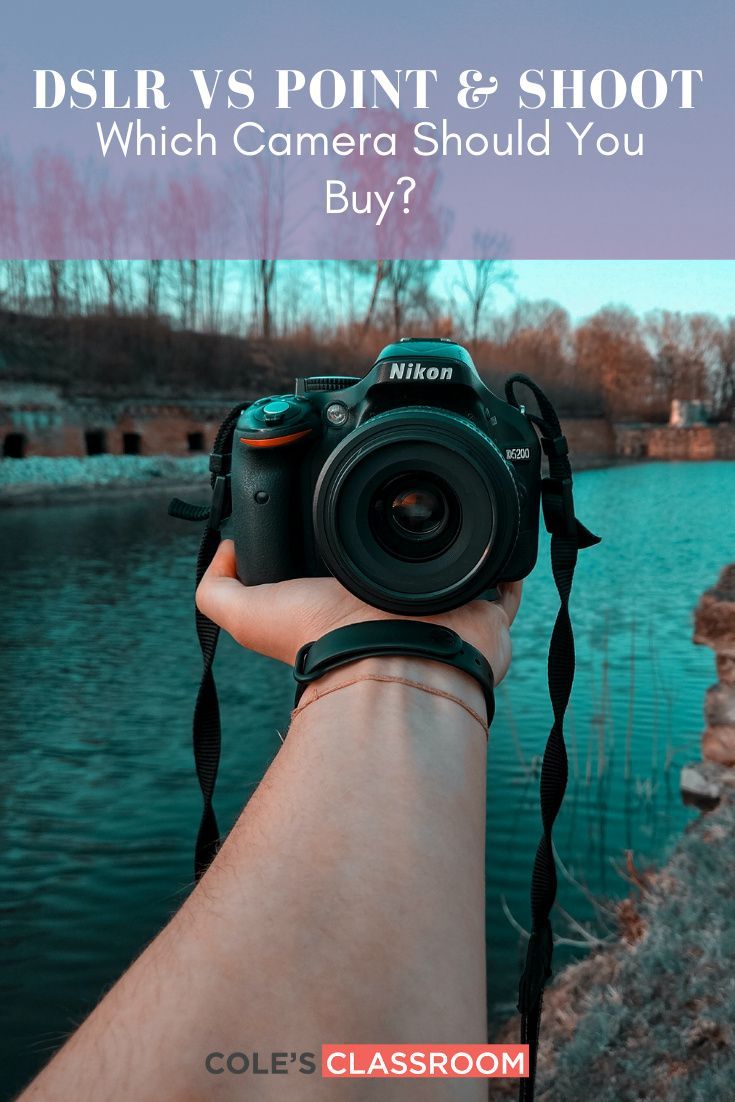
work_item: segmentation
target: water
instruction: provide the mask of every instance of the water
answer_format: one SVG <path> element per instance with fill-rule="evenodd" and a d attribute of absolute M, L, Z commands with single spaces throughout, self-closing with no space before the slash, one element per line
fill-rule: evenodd
<path fill-rule="evenodd" d="M 192 571 L 199 529 L 166 519 L 163 496 L 25 509 L 3 512 L 0 566 L 6 587 L 0 622 L 4 646 L 0 683 L 0 721 L 5 737 L 0 848 L 4 856 L 2 954 L 5 962 L 0 992 L 13 1017 L 1 1040 L 2 1094 L 18 1089 L 164 922 L 191 887 L 191 851 L 200 806 L 190 758 L 190 712 L 199 668 L 191 615 Z M 578 514 L 605 542 L 581 554 L 572 603 L 579 655 L 569 732 L 572 782 L 557 832 L 557 845 L 574 879 L 596 894 L 619 898 L 628 888 L 616 867 L 629 849 L 638 865 L 662 857 L 693 813 L 679 802 L 678 768 L 698 753 L 704 691 L 713 678 L 712 654 L 691 644 L 691 614 L 696 601 L 735 550 L 735 464 L 713 463 L 633 466 L 581 473 L 577 479 Z M 514 630 L 515 660 L 499 692 L 488 765 L 488 953 L 490 1006 L 497 1019 L 513 1006 L 520 958 L 518 935 L 503 912 L 501 898 L 517 921 L 527 927 L 528 880 L 539 827 L 536 769 L 548 726 L 544 657 L 556 603 L 544 542 L 538 568 L 526 584 L 522 609 Z M 221 824 L 230 824 L 275 753 L 291 704 L 290 678 L 282 665 L 246 654 L 225 638 L 218 659 L 225 739 L 218 803 Z M 580 924 L 594 921 L 594 910 L 581 888 L 561 878 L 560 903 Z"/>

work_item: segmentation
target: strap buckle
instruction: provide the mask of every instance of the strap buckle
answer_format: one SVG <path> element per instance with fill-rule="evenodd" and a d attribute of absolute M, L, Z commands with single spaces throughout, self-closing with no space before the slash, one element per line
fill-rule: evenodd
<path fill-rule="evenodd" d="M 541 487 L 542 503 L 544 520 L 547 531 L 553 535 L 576 537 L 577 529 L 573 498 L 573 485 L 571 476 L 561 479 L 547 478 L 542 480 Z"/>
<path fill-rule="evenodd" d="M 210 473 L 216 476 L 225 476 L 229 475 L 231 468 L 231 452 L 222 453 L 216 452 L 211 452 L 209 459 L 209 469 Z"/>
<path fill-rule="evenodd" d="M 305 671 L 306 663 L 309 653 L 313 645 L 313 641 L 301 646 L 296 655 L 293 670 L 293 675 L 298 684 L 308 683 L 310 679 Z"/>
<path fill-rule="evenodd" d="M 552 458 L 560 458 L 569 454 L 569 449 L 567 440 L 564 434 L 559 434 L 558 436 L 552 437 L 541 436 L 541 441 L 542 447 L 547 457 Z"/>
<path fill-rule="evenodd" d="M 221 474 L 215 478 L 212 494 L 212 501 L 209 514 L 208 527 L 214 530 L 218 530 L 223 520 L 230 515 L 232 506 L 231 495 L 230 476 Z"/>

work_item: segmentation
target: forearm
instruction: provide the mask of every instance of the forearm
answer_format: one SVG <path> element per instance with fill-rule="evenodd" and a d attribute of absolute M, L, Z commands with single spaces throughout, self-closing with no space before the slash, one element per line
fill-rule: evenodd
<path fill-rule="evenodd" d="M 320 1041 L 340 1036 L 372 1040 L 426 1040 L 428 1036 L 485 1040 L 485 981 L 477 962 L 484 960 L 484 840 L 486 739 L 480 725 L 454 703 L 405 686 L 365 681 L 323 697 L 300 714 L 249 810 L 229 837 L 220 862 L 205 882 L 206 889 L 236 893 L 235 913 L 248 913 L 257 924 L 266 898 L 279 918 L 255 952 L 268 962 L 260 970 L 262 985 L 251 1007 L 253 1028 L 262 1023 L 262 1007 L 276 1003 L 269 987 L 273 976 L 285 977 L 291 997 L 287 1006 L 277 1006 L 277 1025 L 289 1023 L 296 1035 Z M 482 712 L 482 695 L 467 678 L 427 663 L 390 663 L 395 672 L 466 696 Z M 387 668 L 384 661 L 351 666 L 350 673 Z M 233 950 L 240 932 L 231 927 Z M 235 869 L 249 872 L 233 879 Z M 347 671 L 331 675 L 338 681 Z"/>
<path fill-rule="evenodd" d="M 286 742 L 202 882 L 162 935 L 153 943 L 31 1089 L 27 1099 L 60 1097 L 72 1089 L 79 1102 L 98 1097 L 102 1081 L 107 1099 L 200 1099 L 215 1089 L 221 1098 L 318 1098 L 326 1088 L 319 1076 L 210 1076 L 203 1065 L 208 1051 L 319 1052 L 322 1041 L 482 1043 L 486 1038 L 484 947 L 485 736 L 479 723 L 455 703 L 402 684 L 363 681 L 323 696 L 296 716 Z M 376 670 L 427 683 L 463 698 L 473 710 L 483 713 L 482 693 L 468 677 L 436 664 L 397 660 L 360 663 L 331 675 L 332 682 Z M 424 1083 L 401 1084 L 401 1098 L 452 1097 L 447 1084 Z M 461 1098 L 483 1097 L 483 1082 L 456 1084 Z M 352 1096 L 346 1082 L 340 1097 Z M 384 1083 L 379 1097 L 391 1098 Z M 112 1065 L 120 1070 L 110 1083 Z"/>

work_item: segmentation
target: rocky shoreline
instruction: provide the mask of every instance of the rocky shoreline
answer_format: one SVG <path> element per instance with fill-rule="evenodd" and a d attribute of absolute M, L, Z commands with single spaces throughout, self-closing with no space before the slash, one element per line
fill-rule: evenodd
<path fill-rule="evenodd" d="M 636 869 L 629 854 L 627 874 L 633 890 L 626 899 L 603 907 L 617 921 L 617 936 L 611 944 L 595 949 L 587 959 L 563 968 L 545 995 L 537 1085 L 539 1102 L 576 1102 L 580 1098 L 609 1102 L 638 1099 L 653 1102 L 693 1102 L 732 1097 L 735 1078 L 735 868 L 732 861 L 732 841 L 735 834 L 735 563 L 725 566 L 715 584 L 702 595 L 695 612 L 693 641 L 715 651 L 718 682 L 706 692 L 702 760 L 688 764 L 682 769 L 681 785 L 684 802 L 697 804 L 705 812 L 688 827 L 661 869 Z M 489 1095 L 497 1099 L 514 1096 L 509 1083 L 499 1084 Z M 517 1037 L 518 1021 L 508 1023 L 500 1039 L 511 1043 Z"/>
<path fill-rule="evenodd" d="M 732 840 L 735 829 L 735 786 L 726 785 L 716 808 L 690 824 L 667 863 L 659 870 L 631 870 L 632 894 L 615 906 L 620 939 L 561 971 L 545 995 L 537 1085 L 538 1102 L 571 1102 L 591 1098 L 603 1102 L 639 1099 L 648 1102 L 700 1102 L 712 1098 L 731 1098 L 735 1076 L 735 973 L 732 963 L 735 946 L 735 869 L 732 860 Z M 501 1085 L 491 1087 L 490 1098 L 514 1097 L 514 1087 Z M 511 1042 L 517 1038 L 517 1022 L 512 1022 L 500 1039 Z"/>
<path fill-rule="evenodd" d="M 164 489 L 168 491 L 207 485 L 208 456 L 204 454 L 180 458 L 165 456 L 131 456 L 107 454 L 87 457 L 30 457 L 22 460 L 4 459 L 0 463 L 0 507 L 6 507 L 32 504 L 51 505 L 89 500 L 121 493 L 134 494 Z"/>

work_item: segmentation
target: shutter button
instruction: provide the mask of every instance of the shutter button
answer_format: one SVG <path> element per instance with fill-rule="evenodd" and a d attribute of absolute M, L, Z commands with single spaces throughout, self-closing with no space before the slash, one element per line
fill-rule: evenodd
<path fill-rule="evenodd" d="M 290 408 L 288 403 L 282 400 L 267 402 L 262 411 L 264 420 L 266 424 L 273 425 L 281 423 L 288 412 Z"/>

